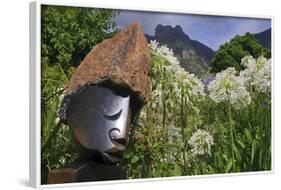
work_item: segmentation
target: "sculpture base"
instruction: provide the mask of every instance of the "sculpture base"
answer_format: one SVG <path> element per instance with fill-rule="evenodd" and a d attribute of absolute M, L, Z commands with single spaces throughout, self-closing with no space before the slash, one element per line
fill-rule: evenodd
<path fill-rule="evenodd" d="M 126 172 L 120 167 L 116 165 L 107 165 L 100 163 L 89 161 L 75 161 L 62 167 L 53 170 L 49 172 L 48 177 L 48 184 L 70 183 L 79 182 L 104 181 L 105 180 L 116 180 L 127 179 L 126 174 Z"/>

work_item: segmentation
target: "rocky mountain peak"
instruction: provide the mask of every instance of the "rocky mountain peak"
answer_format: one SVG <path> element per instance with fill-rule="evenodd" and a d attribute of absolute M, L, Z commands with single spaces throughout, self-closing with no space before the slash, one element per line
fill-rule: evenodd
<path fill-rule="evenodd" d="M 160 24 L 156 26 L 155 31 L 155 36 L 162 37 L 167 38 L 165 37 L 171 36 L 169 37 L 177 36 L 177 37 L 182 39 L 185 38 L 185 40 L 190 40 L 189 36 L 185 34 L 181 26 L 179 25 L 175 25 L 177 26 L 173 27 L 169 25 L 162 25 Z"/>
<path fill-rule="evenodd" d="M 210 48 L 199 41 L 193 40 L 185 33 L 180 25 L 176 25 L 175 27 L 168 25 L 162 25 L 160 24 L 156 26 L 154 36 L 146 35 L 148 41 L 152 40 L 156 40 L 161 45 L 165 45 L 169 48 L 173 50 L 174 54 L 179 60 L 182 67 L 186 70 L 192 73 L 198 74 L 198 76 L 203 76 L 208 70 L 212 56 L 214 55 L 214 51 Z"/>
<path fill-rule="evenodd" d="M 179 32 L 182 32 L 183 34 L 183 31 L 180 25 L 176 25 L 174 29 Z"/>
<path fill-rule="evenodd" d="M 259 33 L 253 34 L 254 36 L 258 41 L 264 48 L 268 48 L 271 49 L 271 28 L 268 29 Z"/>

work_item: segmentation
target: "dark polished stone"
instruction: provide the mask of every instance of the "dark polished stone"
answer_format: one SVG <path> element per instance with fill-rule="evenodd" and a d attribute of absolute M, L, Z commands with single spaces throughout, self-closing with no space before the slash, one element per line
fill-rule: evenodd
<path fill-rule="evenodd" d="M 107 165 L 102 163 L 87 161 L 75 161 L 62 167 L 53 170 L 49 172 L 48 179 L 48 184 L 70 183 L 79 182 L 104 181 L 109 180 L 116 180 L 127 179 L 126 172 L 120 167 L 116 165 Z"/>

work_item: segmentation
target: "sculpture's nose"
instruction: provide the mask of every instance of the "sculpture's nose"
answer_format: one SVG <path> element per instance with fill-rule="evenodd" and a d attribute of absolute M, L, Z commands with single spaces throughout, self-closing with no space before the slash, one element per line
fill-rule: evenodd
<path fill-rule="evenodd" d="M 123 135 L 121 131 L 118 129 L 116 128 L 114 128 L 109 131 L 109 136 L 112 142 L 115 143 L 125 146 L 126 146 L 126 142 L 127 143 L 125 135 Z"/>

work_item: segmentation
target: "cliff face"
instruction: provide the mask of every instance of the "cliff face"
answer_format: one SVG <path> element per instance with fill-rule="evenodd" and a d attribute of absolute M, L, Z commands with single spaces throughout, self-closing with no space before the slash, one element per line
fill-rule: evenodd
<path fill-rule="evenodd" d="M 268 48 L 271 49 L 271 28 L 268 29 L 262 32 L 255 34 L 253 34 L 253 35 L 264 48 Z"/>
<path fill-rule="evenodd" d="M 168 48 L 173 49 L 175 55 L 179 60 L 182 67 L 186 70 L 199 76 L 207 72 L 210 66 L 210 62 L 214 54 L 213 50 L 199 41 L 193 40 L 186 34 L 183 32 L 182 28 L 178 25 L 174 27 L 168 25 L 164 26 L 159 24 L 155 29 L 155 35 L 153 36 L 145 35 L 148 41 L 152 40 L 156 40 L 161 45 L 166 44 Z"/>

